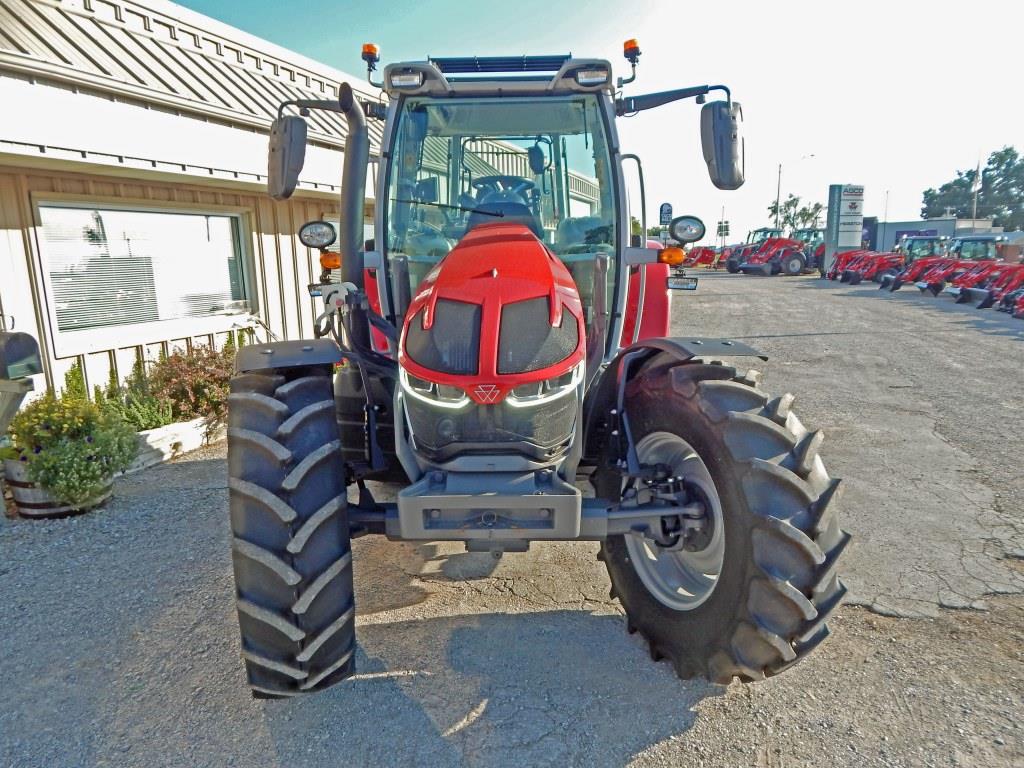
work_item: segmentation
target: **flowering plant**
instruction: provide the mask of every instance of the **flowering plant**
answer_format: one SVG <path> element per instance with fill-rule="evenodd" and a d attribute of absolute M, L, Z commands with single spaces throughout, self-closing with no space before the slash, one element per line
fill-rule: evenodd
<path fill-rule="evenodd" d="M 127 468 L 136 455 L 137 443 L 134 431 L 121 421 L 102 411 L 92 402 L 77 396 L 58 397 L 50 392 L 24 406 L 9 426 L 13 445 L 4 450 L 4 458 L 26 461 L 29 478 L 62 502 L 71 505 L 85 503 L 99 495 L 114 474 Z"/>

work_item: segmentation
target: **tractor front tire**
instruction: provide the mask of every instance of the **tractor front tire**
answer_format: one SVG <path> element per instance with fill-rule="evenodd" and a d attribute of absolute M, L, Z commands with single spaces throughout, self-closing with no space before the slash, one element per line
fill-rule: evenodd
<path fill-rule="evenodd" d="M 647 642 L 653 659 L 667 658 L 681 678 L 702 677 L 726 685 L 735 677 L 747 683 L 777 674 L 806 656 L 830 633 L 826 623 L 847 592 L 836 573 L 836 563 L 851 538 L 839 526 L 836 511 L 839 481 L 830 479 L 818 455 L 821 433 L 807 431 L 791 411 L 792 395 L 772 399 L 757 386 L 757 374 L 737 375 L 735 369 L 721 365 L 655 360 L 627 385 L 627 409 L 634 438 L 639 445 L 675 438 L 695 454 L 714 489 L 724 542 L 715 579 L 701 602 L 682 589 L 677 596 L 647 587 L 658 576 L 659 558 L 679 556 L 636 534 L 610 537 L 600 547 L 615 594 L 625 609 L 628 630 L 640 632 Z M 603 498 L 617 498 L 623 481 L 613 468 L 595 474 L 595 489 Z M 669 563 L 666 578 L 686 580 Z M 653 563 L 634 563 L 634 557 L 645 551 Z"/>
<path fill-rule="evenodd" d="M 354 673 L 355 618 L 345 476 L 335 411 L 330 369 L 295 368 L 239 374 L 232 379 L 228 413 L 228 459 L 232 552 L 242 653 L 252 694 L 259 698 L 279 698 L 323 689 Z"/>
<path fill-rule="evenodd" d="M 803 273 L 805 266 L 804 257 L 800 254 L 792 254 L 785 257 L 782 266 L 783 272 L 788 276 L 798 276 Z"/>
<path fill-rule="evenodd" d="M 730 257 L 726 262 L 726 266 L 727 272 L 731 274 L 737 274 L 740 270 L 740 262 L 736 259 Z"/>

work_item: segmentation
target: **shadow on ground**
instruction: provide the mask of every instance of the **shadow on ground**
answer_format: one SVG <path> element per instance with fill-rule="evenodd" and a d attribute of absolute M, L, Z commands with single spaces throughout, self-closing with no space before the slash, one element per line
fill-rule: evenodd
<path fill-rule="evenodd" d="M 622 765 L 641 750 L 689 730 L 695 721 L 694 705 L 725 690 L 701 683 L 680 683 L 666 663 L 652 664 L 639 637 L 626 634 L 621 616 L 611 611 L 529 609 L 509 596 L 488 597 L 486 614 L 461 605 L 460 584 L 488 578 L 497 561 L 487 555 L 439 552 L 433 545 L 398 544 L 371 537 L 357 541 L 360 578 L 357 677 L 321 694 L 289 701 L 256 701 L 249 695 L 240 658 L 229 555 L 226 480 L 222 449 L 212 449 L 206 459 L 182 461 L 118 480 L 113 502 L 88 516 L 50 522 L 16 521 L 0 527 L 5 576 L 0 585 L 0 621 L 6 629 L 0 672 L 5 683 L 4 706 L 0 712 L 0 763 L 16 765 L 173 766 L 500 765 Z M 441 596 L 425 591 L 418 576 L 425 571 L 450 585 Z"/>
<path fill-rule="evenodd" d="M 314 698 L 261 705 L 261 727 L 266 729 L 281 766 L 306 755 L 309 743 L 340 758 L 346 753 L 346 733 L 359 732 L 359 765 L 620 765 L 645 748 L 686 732 L 695 722 L 694 706 L 707 695 L 719 695 L 724 689 L 704 684 L 684 684 L 677 680 L 665 664 L 653 665 L 624 632 L 619 617 L 566 611 L 527 614 L 456 616 L 361 627 L 358 677 Z"/>
<path fill-rule="evenodd" d="M 951 296 L 943 295 L 934 297 L 929 293 L 923 293 L 914 286 L 903 286 L 899 291 L 891 292 L 873 283 L 864 283 L 855 287 L 833 281 L 817 279 L 800 283 L 800 289 L 828 290 L 833 289 L 835 296 L 845 298 L 859 298 L 874 297 L 880 300 L 897 301 L 904 305 L 915 304 L 925 309 L 954 315 L 959 325 L 969 326 L 986 333 L 1024 340 L 1024 322 L 1006 313 L 991 309 L 976 309 L 970 303 L 957 304 Z M 936 332 L 948 333 L 950 328 L 940 328 Z"/>

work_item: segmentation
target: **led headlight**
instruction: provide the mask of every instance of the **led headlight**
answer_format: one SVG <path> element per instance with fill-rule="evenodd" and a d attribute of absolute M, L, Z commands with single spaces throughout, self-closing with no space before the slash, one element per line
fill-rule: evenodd
<path fill-rule="evenodd" d="M 320 249 L 325 248 L 334 243 L 337 237 L 337 232 L 335 228 L 331 223 L 324 221 L 314 221 L 304 224 L 300 229 L 298 235 L 301 243 L 307 247 Z"/>
<path fill-rule="evenodd" d="M 470 403 L 469 397 L 460 388 L 448 385 L 439 384 L 425 380 L 410 374 L 404 368 L 400 368 L 400 382 L 403 390 L 409 395 L 432 406 L 451 409 L 458 409 Z"/>
<path fill-rule="evenodd" d="M 582 362 L 573 369 L 561 375 L 545 380 L 517 386 L 509 394 L 505 401 L 512 407 L 527 407 L 547 403 L 574 392 L 582 380 L 585 366 Z"/>

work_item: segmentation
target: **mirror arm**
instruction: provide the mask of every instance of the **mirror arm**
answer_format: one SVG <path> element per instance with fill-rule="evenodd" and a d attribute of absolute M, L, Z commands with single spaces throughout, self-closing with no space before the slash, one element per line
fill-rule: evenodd
<path fill-rule="evenodd" d="M 616 99 L 616 116 L 622 116 L 658 107 L 679 100 L 696 97 L 702 97 L 712 90 L 721 90 L 725 92 L 727 100 L 731 101 L 731 94 L 727 86 L 721 85 L 703 85 L 625 98 Z"/>

